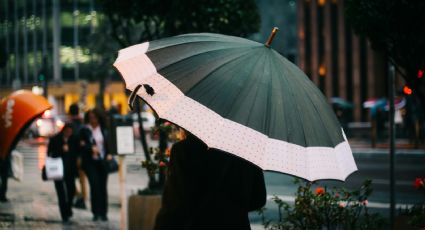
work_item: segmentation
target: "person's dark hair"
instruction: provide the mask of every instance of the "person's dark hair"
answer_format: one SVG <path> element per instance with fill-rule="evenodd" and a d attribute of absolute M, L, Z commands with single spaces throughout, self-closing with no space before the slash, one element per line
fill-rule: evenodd
<path fill-rule="evenodd" d="M 67 128 L 73 129 L 73 124 L 69 122 L 66 122 L 63 127 L 62 126 L 61 132 L 65 132 L 63 131 Z"/>
<path fill-rule="evenodd" d="M 79 115 L 79 108 L 78 104 L 74 103 L 70 105 L 69 110 L 69 114 L 74 116 Z"/>
<path fill-rule="evenodd" d="M 89 114 L 92 113 L 95 115 L 98 121 L 101 128 L 105 128 L 105 119 L 104 114 L 101 109 L 95 108 L 87 111 L 84 115 L 84 123 L 87 124 L 89 123 Z"/>

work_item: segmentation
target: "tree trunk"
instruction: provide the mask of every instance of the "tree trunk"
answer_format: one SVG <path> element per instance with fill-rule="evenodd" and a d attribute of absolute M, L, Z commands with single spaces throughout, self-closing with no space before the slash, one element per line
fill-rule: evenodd
<path fill-rule="evenodd" d="M 101 77 L 99 83 L 99 93 L 97 97 L 97 107 L 102 108 L 100 109 L 105 110 L 104 101 L 104 96 L 106 85 L 106 79 L 105 77 Z"/>

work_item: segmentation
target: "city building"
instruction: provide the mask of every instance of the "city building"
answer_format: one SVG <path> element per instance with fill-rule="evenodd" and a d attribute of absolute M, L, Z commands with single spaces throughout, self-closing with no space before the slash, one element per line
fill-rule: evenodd
<path fill-rule="evenodd" d="M 92 65 L 97 59 L 90 46 L 94 40 L 91 36 L 99 26 L 103 15 L 97 12 L 97 7 L 94 0 L 18 0 L 14 1 L 2 0 L 0 8 L 0 42 L 5 45 L 2 53 L 9 57 L 6 66 L 0 70 L 0 97 L 7 95 L 14 90 L 22 88 L 31 89 L 35 86 L 43 87 L 43 81 L 47 81 L 49 98 L 55 105 L 59 114 L 63 114 L 71 103 L 79 102 L 86 109 L 95 106 L 101 92 L 99 80 L 106 77 L 104 103 L 106 109 L 113 105 L 120 107 L 122 113 L 128 113 L 124 86 L 118 75 L 99 73 Z M 373 51 L 366 38 L 355 35 L 344 16 L 344 0 L 257 0 L 261 21 L 260 31 L 249 38 L 264 43 L 275 25 L 280 29 L 272 45 L 273 48 L 299 66 L 323 92 L 327 98 L 339 97 L 353 103 L 354 107 L 351 121 L 361 122 L 370 120 L 369 112 L 362 107 L 362 103 L 371 98 L 386 97 L 388 89 L 386 58 L 381 54 Z"/>
<path fill-rule="evenodd" d="M 344 14 L 344 0 L 301 0 L 297 1 L 298 43 L 298 65 L 322 91 L 327 98 L 336 97 L 340 97 L 354 104 L 353 115 L 352 121 L 365 121 L 369 120 L 369 115 L 367 110 L 363 109 L 362 103 L 370 98 L 375 98 L 386 97 L 388 89 L 387 72 L 387 64 L 383 55 L 372 50 L 371 45 L 365 37 L 360 37 L 355 34 L 348 24 Z"/>
<path fill-rule="evenodd" d="M 3 53 L 8 57 L 6 66 L 0 70 L 0 98 L 20 88 L 32 90 L 36 86 L 42 88 L 44 80 L 48 82 L 48 91 L 49 99 L 55 106 L 55 112 L 59 114 L 65 113 L 70 104 L 78 102 L 85 109 L 96 106 L 96 96 L 100 93 L 99 79 L 107 77 L 94 71 L 91 64 L 97 59 L 90 49 L 90 36 L 98 26 L 101 15 L 97 14 L 95 0 L 18 0 L 14 1 L 2 0 L 0 8 L 0 41 L 4 44 Z M 106 110 L 112 105 L 116 105 L 121 108 L 122 113 L 127 113 L 126 97 L 123 83 L 117 78 L 108 78 L 103 99 Z"/>

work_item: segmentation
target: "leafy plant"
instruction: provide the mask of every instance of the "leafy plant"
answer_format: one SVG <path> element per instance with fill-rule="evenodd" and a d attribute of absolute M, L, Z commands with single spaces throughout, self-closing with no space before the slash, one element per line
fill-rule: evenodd
<path fill-rule="evenodd" d="M 409 217 L 409 221 L 408 222 L 409 226 L 418 229 L 422 230 L 425 229 L 425 203 L 424 202 L 416 204 L 409 208 L 407 208 L 399 214 Z M 419 190 L 425 193 L 425 178 L 416 178 L 414 183 L 414 187 L 418 190 Z"/>
<path fill-rule="evenodd" d="M 164 140 L 174 142 L 180 140 L 179 132 L 176 126 L 169 122 L 165 121 L 159 121 L 157 125 L 153 129 L 152 127 L 152 132 L 155 136 L 159 136 L 160 142 L 159 146 L 155 148 L 151 147 L 148 149 L 149 157 L 145 160 L 140 163 L 142 167 L 147 169 L 148 175 L 151 179 L 148 183 L 157 183 L 155 184 L 149 184 L 148 188 L 138 192 L 143 195 L 157 194 L 161 193 L 162 189 L 162 185 L 165 180 L 166 171 L 169 163 L 171 149 L 168 147 L 168 143 L 162 143 L 161 145 L 161 140 Z"/>
<path fill-rule="evenodd" d="M 369 213 L 367 198 L 372 194 L 371 181 L 367 179 L 358 190 L 350 191 L 344 188 L 335 188 L 329 189 L 326 187 L 317 186 L 313 183 L 297 179 L 294 182 L 299 186 L 297 191 L 294 205 L 288 204 L 276 196 L 272 199 L 278 207 L 278 220 L 274 221 L 266 218 L 264 214 L 265 209 L 260 210 L 259 213 L 262 218 L 263 224 L 265 228 L 271 230 L 304 229 L 381 229 L 385 222 L 381 215 Z"/>

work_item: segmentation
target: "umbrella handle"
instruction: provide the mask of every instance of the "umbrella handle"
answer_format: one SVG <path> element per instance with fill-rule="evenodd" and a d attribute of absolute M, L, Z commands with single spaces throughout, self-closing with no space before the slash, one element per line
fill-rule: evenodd
<path fill-rule="evenodd" d="M 268 39 L 265 44 L 266 47 L 270 47 L 271 44 L 276 34 L 279 29 L 278 27 L 274 27 L 272 30 L 272 31 Z"/>
<path fill-rule="evenodd" d="M 132 110 L 134 109 L 134 106 L 133 106 L 137 96 L 137 93 L 142 86 L 145 88 L 147 94 L 150 94 L 148 95 L 153 96 L 155 93 L 155 91 L 150 85 L 146 84 L 140 84 L 136 86 L 136 87 L 131 93 L 128 100 L 128 105 L 131 111 Z"/>

